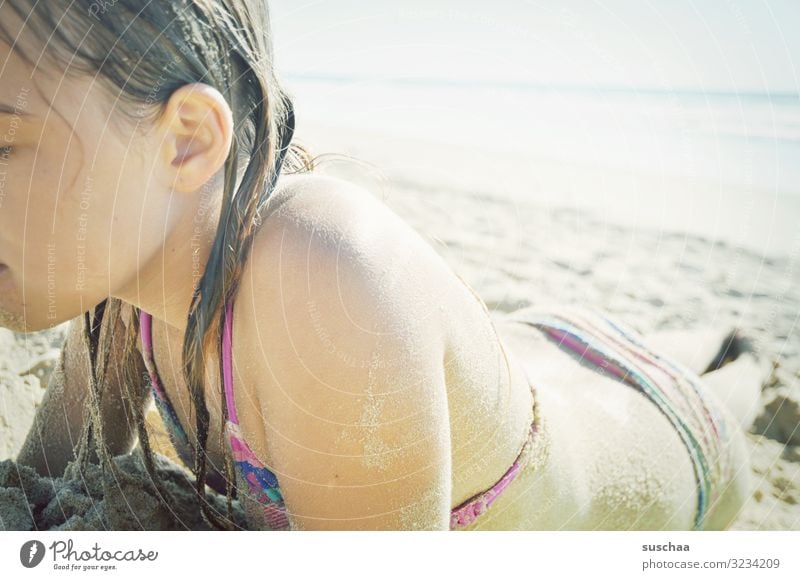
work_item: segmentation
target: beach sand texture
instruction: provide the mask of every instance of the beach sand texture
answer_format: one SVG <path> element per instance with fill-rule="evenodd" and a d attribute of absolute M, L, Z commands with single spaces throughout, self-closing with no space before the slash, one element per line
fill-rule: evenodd
<path fill-rule="evenodd" d="M 598 305 L 644 333 L 657 329 L 730 328 L 738 324 L 752 331 L 760 357 L 776 366 L 762 388 L 761 407 L 747 435 L 757 489 L 731 529 L 754 530 L 800 530 L 800 427 L 800 234 L 784 256 L 762 256 L 743 248 L 698 236 L 609 224 L 599 216 L 571 209 L 549 207 L 527 198 L 503 199 L 471 188 L 452 189 L 384 175 L 370 183 L 370 190 L 419 231 L 484 300 L 494 317 L 542 301 Z M 65 325 L 25 337 L 0 328 L 0 529 L 202 529 L 202 520 L 193 503 L 189 472 L 174 463 L 175 457 L 154 407 L 147 415 L 159 457 L 159 468 L 180 500 L 172 515 L 157 507 L 136 453 L 115 459 L 132 478 L 114 497 L 102 497 L 102 476 L 98 470 L 85 474 L 85 484 L 40 478 L 11 461 L 22 444 L 59 352 Z M 223 511 L 225 497 L 212 495 L 213 500 Z"/>

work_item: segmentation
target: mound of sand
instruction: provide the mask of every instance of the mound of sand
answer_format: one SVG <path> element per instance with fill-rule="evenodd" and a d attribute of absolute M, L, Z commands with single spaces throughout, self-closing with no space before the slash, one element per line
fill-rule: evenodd
<path fill-rule="evenodd" d="M 210 530 L 200 512 L 193 485 L 193 478 L 184 469 L 160 454 L 154 454 L 158 475 L 175 500 L 167 504 L 159 499 L 144 466 L 141 450 L 138 446 L 131 454 L 118 456 L 113 459 L 125 481 L 114 481 L 112 474 L 93 464 L 77 475 L 53 479 L 39 476 L 33 469 L 10 460 L 0 461 L 0 530 L 51 530 L 55 531 L 78 530 Z M 209 488 L 208 501 L 220 515 L 226 514 L 226 498 Z M 238 501 L 233 500 L 234 520 L 240 528 L 246 529 L 246 519 Z M 65 473 L 75 472 L 69 465 Z"/>
<path fill-rule="evenodd" d="M 59 478 L 42 477 L 31 468 L 13 461 L 23 444 L 52 372 L 57 365 L 67 324 L 43 332 L 25 335 L 0 328 L 0 461 L 0 530 L 210 530 L 201 514 L 194 487 L 195 477 L 181 465 L 155 408 L 150 409 L 147 419 L 157 472 L 175 501 L 167 505 L 160 501 L 143 464 L 141 449 L 137 446 L 131 454 L 117 456 L 113 460 L 127 480 L 115 483 L 112 473 L 104 473 L 98 465 L 90 464 L 85 473 Z M 227 513 L 226 498 L 207 486 L 207 499 L 223 518 Z M 236 526 L 247 529 L 244 513 L 238 501 L 234 499 L 232 505 Z M 65 474 L 73 471 L 68 467 Z"/>
<path fill-rule="evenodd" d="M 5 328 L 0 328 L 0 459 L 14 457 L 22 445 L 33 420 L 36 408 L 41 402 L 50 374 L 58 361 L 60 349 L 65 336 L 66 324 L 44 332 L 27 335 L 18 335 Z"/>

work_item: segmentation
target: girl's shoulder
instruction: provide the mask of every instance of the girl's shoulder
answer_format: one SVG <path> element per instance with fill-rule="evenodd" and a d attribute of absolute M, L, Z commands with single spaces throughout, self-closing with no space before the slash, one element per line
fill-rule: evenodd
<path fill-rule="evenodd" d="M 266 212 L 240 280 L 233 311 L 234 375 L 243 433 L 260 460 L 274 468 L 288 502 L 317 506 L 323 521 L 364 517 L 363 513 L 345 513 L 347 505 L 365 512 L 382 513 L 389 507 L 379 503 L 402 492 L 377 495 L 374 502 L 324 487 L 332 481 L 356 490 L 381 480 L 402 481 L 421 493 L 441 484 L 449 452 L 445 374 L 443 370 L 445 339 L 441 323 L 444 317 L 436 291 L 437 279 L 444 275 L 433 248 L 424 244 L 406 224 L 369 191 L 338 178 L 303 176 L 285 181 Z M 400 448 L 394 460 L 380 450 L 391 443 Z M 419 473 L 417 478 L 403 479 L 408 473 Z M 413 417 L 414 429 L 409 429 L 409 417 Z"/>
<path fill-rule="evenodd" d="M 316 228 L 323 220 L 328 228 L 339 227 L 338 231 L 330 229 L 331 232 L 356 234 L 354 219 L 379 221 L 384 225 L 393 225 L 396 233 L 401 229 L 406 235 L 414 231 L 385 205 L 377 195 L 363 186 L 339 177 L 310 172 L 308 173 L 282 175 L 275 189 L 271 195 L 262 216 L 262 223 L 257 236 L 263 238 L 276 230 L 292 224 L 297 227 Z M 384 229 L 385 234 L 392 231 Z"/>
<path fill-rule="evenodd" d="M 390 292 L 391 306 L 418 313 L 425 300 L 435 300 L 429 289 L 453 284 L 456 280 L 452 270 L 430 243 L 412 226 L 391 209 L 376 193 L 362 186 L 341 178 L 311 174 L 288 175 L 279 183 L 262 215 L 262 221 L 253 243 L 252 254 L 244 268 L 243 278 L 251 285 L 248 291 L 258 292 L 252 298 L 263 305 L 286 295 L 287 287 L 305 294 L 328 290 L 327 284 L 335 284 L 341 293 L 346 291 L 353 298 L 378 291 Z M 436 317 L 431 311 L 426 317 L 432 323 Z"/>

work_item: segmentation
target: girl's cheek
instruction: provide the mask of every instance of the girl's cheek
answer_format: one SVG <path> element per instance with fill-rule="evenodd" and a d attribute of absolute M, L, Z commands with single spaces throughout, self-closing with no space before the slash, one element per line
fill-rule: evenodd
<path fill-rule="evenodd" d="M 25 216 L 24 212 L 28 201 L 29 179 L 30 175 L 17 160 L 18 156 L 17 152 L 13 151 L 6 158 L 0 158 L 0 218 L 4 229 L 16 231 L 22 224 Z M 22 171 L 18 170 L 23 167 Z"/>

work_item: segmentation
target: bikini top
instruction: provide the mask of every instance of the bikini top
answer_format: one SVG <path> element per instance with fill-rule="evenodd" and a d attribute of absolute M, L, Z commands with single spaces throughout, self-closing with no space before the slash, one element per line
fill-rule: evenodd
<path fill-rule="evenodd" d="M 272 530 L 289 530 L 290 526 L 285 505 L 277 477 L 257 456 L 242 437 L 233 393 L 232 352 L 232 317 L 233 297 L 226 304 L 224 320 L 222 348 L 223 381 L 228 413 L 225 423 L 225 430 L 229 441 L 237 476 L 244 480 L 252 495 L 261 505 L 267 523 Z M 169 430 L 172 443 L 181 458 L 187 466 L 194 464 L 194 450 L 160 382 L 153 357 L 152 318 L 150 314 L 140 310 L 141 335 L 145 362 L 154 394 L 154 399 L 163 421 Z M 474 495 L 451 510 L 450 529 L 455 530 L 471 525 L 479 515 L 484 513 L 518 475 L 525 455 L 531 447 L 539 426 L 538 414 L 534 412 L 534 419 L 525 442 L 516 459 L 503 476 L 489 489 Z M 209 485 L 225 485 L 224 480 L 218 474 L 208 476 Z"/>
<path fill-rule="evenodd" d="M 233 394 L 231 343 L 232 339 L 232 299 L 226 307 L 223 335 L 223 355 L 222 359 L 224 388 L 228 412 L 225 422 L 225 430 L 230 446 L 236 473 L 247 485 L 254 498 L 263 505 L 264 517 L 272 530 L 289 530 L 289 523 L 285 506 L 276 475 L 264 465 L 243 438 L 241 432 Z M 152 329 L 152 316 L 148 313 L 140 310 L 140 323 L 145 365 L 148 371 L 156 405 L 164 422 L 168 427 L 173 445 L 186 466 L 194 464 L 194 448 L 190 442 L 160 382 L 153 356 Z M 207 477 L 209 485 L 218 489 L 223 488 L 227 483 L 217 472 Z"/>

